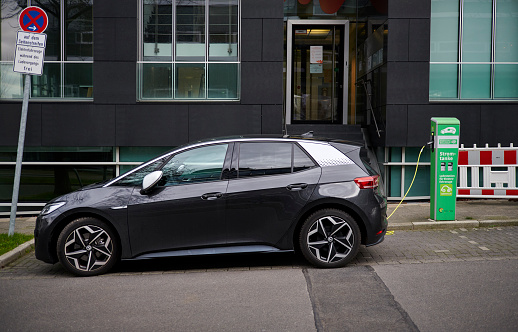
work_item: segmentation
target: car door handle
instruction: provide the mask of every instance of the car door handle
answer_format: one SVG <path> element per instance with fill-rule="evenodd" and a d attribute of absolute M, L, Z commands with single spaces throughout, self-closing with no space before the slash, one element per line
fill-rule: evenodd
<path fill-rule="evenodd" d="M 224 194 L 220 192 L 217 192 L 213 193 L 207 193 L 202 195 L 201 198 L 205 200 L 214 200 L 222 197 L 223 195 Z"/>
<path fill-rule="evenodd" d="M 294 184 L 291 184 L 286 187 L 288 190 L 293 191 L 297 191 L 302 190 L 308 187 L 308 184 L 304 183 L 298 183 Z"/>

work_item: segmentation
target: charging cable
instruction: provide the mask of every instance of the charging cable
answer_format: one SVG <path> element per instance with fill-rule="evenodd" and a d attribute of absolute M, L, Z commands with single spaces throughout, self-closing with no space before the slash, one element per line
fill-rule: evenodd
<path fill-rule="evenodd" d="M 393 215 L 402 203 L 403 201 L 406 197 L 412 187 L 413 184 L 416 176 L 419 164 L 420 157 L 422 152 L 426 146 L 426 145 L 421 148 L 421 149 L 418 156 L 417 163 L 412 181 L 406 193 L 393 212 L 386 218 L 388 219 Z"/>

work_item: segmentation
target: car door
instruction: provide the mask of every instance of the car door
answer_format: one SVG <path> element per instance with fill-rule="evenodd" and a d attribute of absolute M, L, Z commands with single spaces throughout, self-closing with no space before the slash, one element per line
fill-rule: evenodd
<path fill-rule="evenodd" d="M 226 201 L 227 207 L 227 228 L 229 244 L 259 243 L 271 245 L 275 245 L 287 231 L 297 215 L 307 202 L 318 182 L 321 174 L 321 169 L 293 142 L 241 142 L 234 150 L 234 156 L 232 166 L 232 177 L 229 182 Z"/>
<path fill-rule="evenodd" d="M 225 203 L 224 203 L 228 180 L 222 180 L 221 176 L 225 159 L 230 157 L 229 144 L 215 144 L 192 149 L 175 154 L 162 168 L 163 178 L 157 187 L 147 194 L 140 194 L 140 188 L 136 187 L 128 204 L 128 226 L 133 256 L 145 253 L 225 244 L 226 239 L 224 213 Z"/>

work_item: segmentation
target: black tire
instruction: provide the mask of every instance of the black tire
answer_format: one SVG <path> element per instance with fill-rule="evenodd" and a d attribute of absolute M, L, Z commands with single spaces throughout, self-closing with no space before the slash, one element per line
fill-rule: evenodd
<path fill-rule="evenodd" d="M 91 276 L 103 274 L 107 272 L 118 262 L 120 255 L 120 246 L 115 233 L 107 224 L 97 219 L 89 217 L 75 219 L 63 229 L 58 238 L 57 245 L 57 252 L 59 260 L 63 266 L 70 272 L 78 276 Z"/>
<path fill-rule="evenodd" d="M 361 240 L 361 234 L 358 226 L 355 220 L 348 214 L 340 210 L 334 209 L 324 209 L 316 212 L 307 218 L 302 226 L 299 237 L 300 250 L 307 261 L 316 267 L 325 268 L 333 268 L 342 267 L 348 264 L 357 254 Z"/>

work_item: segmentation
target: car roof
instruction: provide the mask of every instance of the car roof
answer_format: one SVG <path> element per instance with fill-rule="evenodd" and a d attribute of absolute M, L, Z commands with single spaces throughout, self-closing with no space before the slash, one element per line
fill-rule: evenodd
<path fill-rule="evenodd" d="M 266 140 L 281 141 L 285 140 L 306 141 L 326 142 L 331 143 L 331 142 L 345 144 L 357 147 L 361 147 L 364 145 L 358 142 L 357 142 L 340 139 L 324 137 L 317 136 L 293 135 L 265 135 L 239 135 L 209 138 L 191 142 L 174 149 L 176 150 L 182 147 L 201 144 L 206 143 L 224 141 L 257 140 Z"/>

